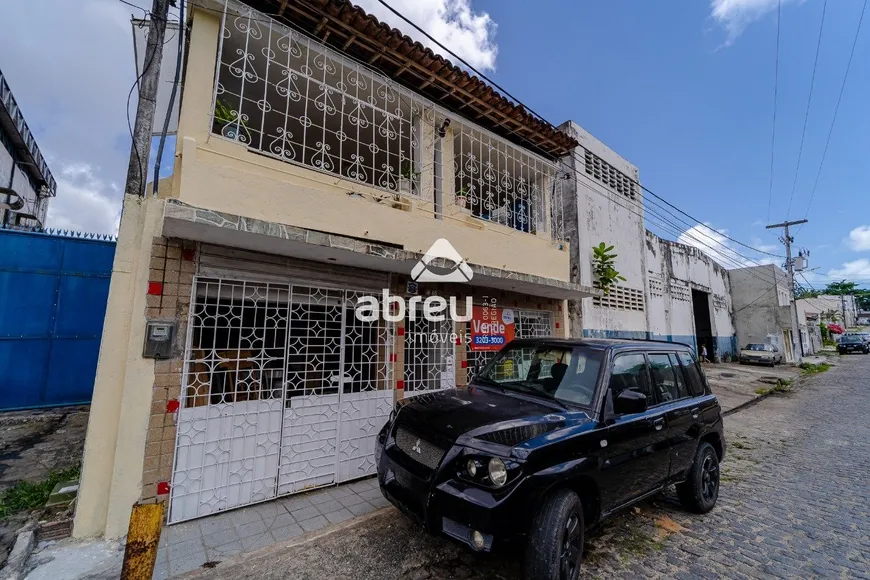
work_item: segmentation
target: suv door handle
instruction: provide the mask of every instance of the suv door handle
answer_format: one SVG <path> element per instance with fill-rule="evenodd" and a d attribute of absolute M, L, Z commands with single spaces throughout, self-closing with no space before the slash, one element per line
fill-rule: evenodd
<path fill-rule="evenodd" d="M 696 407 L 691 410 L 692 417 L 693 419 L 697 419 L 698 418 L 700 413 L 700 408 L 698 407 Z"/>
<path fill-rule="evenodd" d="M 658 417 L 660 418 L 655 419 L 652 423 L 656 431 L 660 431 L 664 426 L 664 418 L 662 417 Z"/>

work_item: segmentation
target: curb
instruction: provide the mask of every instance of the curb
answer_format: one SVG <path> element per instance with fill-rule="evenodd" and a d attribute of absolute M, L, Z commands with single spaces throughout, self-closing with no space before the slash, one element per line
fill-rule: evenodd
<path fill-rule="evenodd" d="M 0 577 L 4 580 L 17 580 L 21 578 L 26 564 L 36 544 L 36 536 L 35 525 L 28 523 L 18 533 L 15 543 L 6 561 L 6 564 L 2 570 Z"/>
<path fill-rule="evenodd" d="M 773 391 L 760 395 L 756 395 L 754 398 L 744 402 L 722 413 L 723 417 L 739 412 L 755 405 L 767 398 L 776 394 L 777 394 L 777 391 Z M 799 385 L 804 375 L 798 375 L 793 380 L 793 382 L 790 386 L 794 389 Z"/>
<path fill-rule="evenodd" d="M 199 568 L 182 575 L 183 578 L 196 578 L 210 574 L 212 570 L 228 565 L 235 565 L 253 558 L 259 557 L 276 549 L 285 550 L 303 546 L 368 521 L 395 509 L 393 506 L 386 506 L 368 513 L 331 526 L 321 531 L 304 534 L 288 541 L 278 542 L 254 551 L 234 555 L 225 560 L 220 562 L 212 569 Z"/>

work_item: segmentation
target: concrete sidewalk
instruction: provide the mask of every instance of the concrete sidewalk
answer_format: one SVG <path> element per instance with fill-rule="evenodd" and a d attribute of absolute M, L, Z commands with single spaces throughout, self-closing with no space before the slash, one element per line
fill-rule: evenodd
<path fill-rule="evenodd" d="M 723 412 L 729 413 L 751 403 L 758 398 L 765 396 L 761 391 L 775 387 L 778 381 L 793 381 L 801 375 L 801 371 L 799 367 L 786 364 L 770 367 L 758 365 L 742 365 L 738 363 L 701 363 L 713 392 L 719 400 Z M 826 357 L 806 357 L 804 362 L 817 363 L 827 361 Z"/>

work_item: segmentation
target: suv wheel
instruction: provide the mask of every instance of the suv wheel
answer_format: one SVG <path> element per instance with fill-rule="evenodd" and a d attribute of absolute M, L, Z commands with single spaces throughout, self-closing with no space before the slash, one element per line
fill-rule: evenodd
<path fill-rule="evenodd" d="M 524 579 L 529 580 L 574 580 L 579 577 L 579 570 L 582 557 L 584 538 L 584 524 L 582 504 L 578 496 L 570 490 L 559 490 L 549 497 L 539 510 L 532 522 L 527 544 L 524 565 Z"/>
<path fill-rule="evenodd" d="M 719 462 L 714 448 L 708 442 L 702 442 L 697 450 L 696 455 L 686 480 L 676 486 L 678 497 L 685 508 L 697 513 L 708 513 L 714 506 L 718 497 L 720 479 L 719 472 Z"/>

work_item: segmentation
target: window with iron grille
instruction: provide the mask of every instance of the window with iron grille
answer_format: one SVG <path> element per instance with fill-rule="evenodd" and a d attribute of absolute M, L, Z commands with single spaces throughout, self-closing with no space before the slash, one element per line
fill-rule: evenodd
<path fill-rule="evenodd" d="M 525 151 L 515 147 L 502 139 L 484 132 L 466 124 L 457 123 L 452 126 L 454 130 L 454 170 L 456 194 L 475 217 L 498 223 L 525 232 L 536 233 L 546 231 L 548 226 L 544 209 L 546 192 L 551 192 L 561 201 L 561 182 L 556 179 L 556 170 L 553 164 Z M 559 229 L 561 224 L 553 223 L 554 229 Z M 551 215 L 551 220 L 556 221 L 556 217 Z"/>
<path fill-rule="evenodd" d="M 614 191 L 632 199 L 636 198 L 637 187 L 634 181 L 629 177 L 590 151 L 586 150 L 584 157 L 585 173 Z"/>
<path fill-rule="evenodd" d="M 434 124 L 434 110 L 388 79 L 260 13 L 228 2 L 220 49 L 212 124 L 213 132 L 242 143 L 258 152 L 393 192 L 419 195 L 421 166 L 420 137 L 421 118 L 426 114 Z"/>

